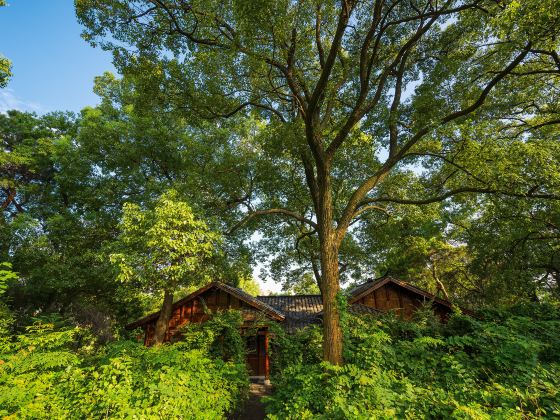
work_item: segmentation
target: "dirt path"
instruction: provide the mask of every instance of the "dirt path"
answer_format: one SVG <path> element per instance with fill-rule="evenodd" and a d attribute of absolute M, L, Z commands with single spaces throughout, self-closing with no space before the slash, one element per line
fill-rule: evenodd
<path fill-rule="evenodd" d="M 229 420 L 260 420 L 265 419 L 265 415 L 264 405 L 261 401 L 262 396 L 270 395 L 271 387 L 263 384 L 251 383 L 250 385 L 249 398 L 241 409 L 229 417 Z"/>

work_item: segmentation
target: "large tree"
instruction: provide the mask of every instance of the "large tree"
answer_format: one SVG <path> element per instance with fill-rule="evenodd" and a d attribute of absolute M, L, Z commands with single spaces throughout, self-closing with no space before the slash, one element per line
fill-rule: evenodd
<path fill-rule="evenodd" d="M 294 220 L 300 228 L 299 236 L 317 236 L 320 286 L 324 305 L 324 360 L 342 364 L 342 334 L 336 297 L 340 290 L 339 250 L 367 219 L 369 212 L 385 213 L 392 204 L 428 204 L 467 194 L 496 194 L 527 198 L 553 198 L 558 191 L 558 178 L 535 176 L 528 170 L 541 155 L 537 153 L 516 161 L 513 167 L 503 168 L 508 149 L 531 143 L 537 148 L 540 138 L 532 133 L 542 133 L 558 122 L 558 90 L 560 61 L 557 50 L 560 18 L 555 0 L 521 2 L 489 0 L 386 0 L 296 1 L 76 0 L 77 14 L 86 28 L 84 38 L 114 52 L 116 66 L 126 75 L 145 80 L 145 85 L 166 96 L 169 108 L 202 118 L 215 119 L 251 113 L 256 127 L 250 139 L 259 159 L 249 193 L 238 201 L 247 207 L 246 221 L 267 213 Z M 410 182 L 403 182 L 411 165 L 420 173 Z M 156 66 L 158 73 L 145 71 Z"/>

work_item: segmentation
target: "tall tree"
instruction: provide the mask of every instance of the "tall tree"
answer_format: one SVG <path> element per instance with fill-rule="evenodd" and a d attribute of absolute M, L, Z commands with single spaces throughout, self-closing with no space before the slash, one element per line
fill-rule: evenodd
<path fill-rule="evenodd" d="M 423 205 L 466 194 L 500 194 L 532 199 L 557 196 L 558 180 L 535 183 L 525 175 L 527 162 L 510 169 L 514 183 L 503 182 L 502 171 L 489 170 L 479 177 L 471 171 L 490 161 L 500 162 L 509 144 L 505 141 L 487 149 L 493 140 L 504 138 L 527 143 L 533 133 L 558 123 L 559 18 L 556 0 L 518 2 L 487 0 L 406 1 L 400 0 L 280 1 L 76 0 L 77 14 L 86 28 L 84 38 L 114 52 L 116 66 L 125 74 L 142 78 L 147 63 L 157 63 L 161 74 L 146 76 L 148 86 L 156 76 L 158 88 L 166 95 L 170 108 L 211 120 L 249 112 L 260 121 L 252 138 L 264 161 L 254 166 L 262 171 L 262 181 L 248 194 L 246 219 L 269 214 L 290 218 L 305 226 L 307 235 L 317 235 L 324 314 L 324 359 L 335 364 L 342 364 L 342 334 L 336 297 L 340 290 L 339 250 L 368 212 L 384 212 L 391 203 Z M 410 185 L 396 182 L 409 164 L 426 167 L 427 171 Z M 472 157 L 476 149 L 479 155 L 466 167 L 456 162 L 464 152 Z M 289 176 L 296 182 L 282 183 Z M 515 137 L 523 129 L 526 134 Z"/>

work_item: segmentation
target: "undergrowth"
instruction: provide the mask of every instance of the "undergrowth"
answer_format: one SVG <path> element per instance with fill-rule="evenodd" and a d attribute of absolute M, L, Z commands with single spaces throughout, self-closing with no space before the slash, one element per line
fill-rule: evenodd
<path fill-rule="evenodd" d="M 267 401 L 267 410 L 271 419 L 299 419 L 434 418 L 505 419 L 560 418 L 560 309 L 553 305 L 526 304 L 507 309 L 496 309 L 481 313 L 479 318 L 472 318 L 455 312 L 444 326 L 429 311 L 419 311 L 415 320 L 407 322 L 390 315 L 382 317 L 345 315 L 345 366 L 334 366 L 321 361 L 321 332 L 317 327 L 309 328 L 275 349 L 278 354 L 274 380 L 275 392 Z"/>
<path fill-rule="evenodd" d="M 95 418 L 191 418 L 210 419 L 221 418 L 235 409 L 245 396 L 248 388 L 248 376 L 244 360 L 244 350 L 239 345 L 241 338 L 235 335 L 241 321 L 239 313 L 217 315 L 207 326 L 199 326 L 191 332 L 185 332 L 186 339 L 178 343 L 149 348 L 132 341 L 119 341 L 98 347 L 88 329 L 61 325 L 57 319 L 40 319 L 15 338 L 0 343 L 0 418 L 63 418 L 72 419 Z M 229 345 L 215 338 L 227 329 L 225 336 L 234 344 Z M 216 342 L 229 349 L 227 355 L 222 353 Z"/>

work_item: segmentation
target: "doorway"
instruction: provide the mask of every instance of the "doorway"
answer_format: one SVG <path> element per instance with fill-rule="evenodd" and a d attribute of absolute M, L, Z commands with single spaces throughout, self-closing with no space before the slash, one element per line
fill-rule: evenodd
<path fill-rule="evenodd" d="M 268 343 L 268 335 L 266 329 L 259 329 L 256 335 L 246 336 L 247 361 L 250 376 L 258 376 L 268 378 L 269 374 Z"/>

